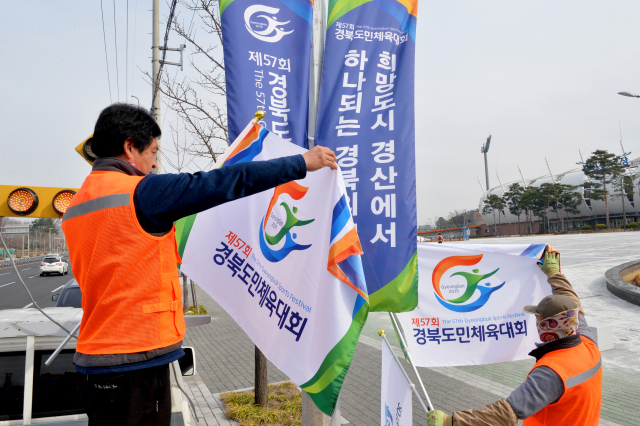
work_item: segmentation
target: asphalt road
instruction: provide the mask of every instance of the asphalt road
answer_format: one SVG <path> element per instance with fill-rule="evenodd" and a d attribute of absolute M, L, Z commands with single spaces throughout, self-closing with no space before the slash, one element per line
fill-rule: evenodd
<path fill-rule="evenodd" d="M 18 271 L 38 305 L 42 308 L 55 306 L 55 302 L 52 301 L 52 296 L 59 293 L 64 285 L 70 281 L 73 277 L 71 264 L 67 261 L 69 264 L 69 271 L 67 275 L 52 275 L 40 277 L 39 272 L 40 262 L 18 266 Z M 32 307 L 31 301 L 27 293 L 21 283 L 13 267 L 0 269 L 0 310 L 9 309 Z"/>

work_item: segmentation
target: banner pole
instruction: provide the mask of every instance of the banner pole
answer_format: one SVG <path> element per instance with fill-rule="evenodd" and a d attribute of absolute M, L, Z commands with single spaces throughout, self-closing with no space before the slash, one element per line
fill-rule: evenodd
<path fill-rule="evenodd" d="M 398 322 L 395 313 L 389 312 L 389 314 L 397 334 L 401 342 L 403 352 L 411 365 L 421 387 L 427 401 L 429 409 L 432 409 L 433 407 L 421 378 L 413 361 L 410 354 L 410 351 L 404 339 Z"/>
<path fill-rule="evenodd" d="M 430 411 L 425 405 L 416 388 L 414 382 L 413 384 L 405 370 L 395 355 L 386 337 L 385 331 L 380 329 L 379 334 L 383 339 L 387 346 L 393 356 L 393 358 L 398 366 L 401 370 L 404 376 L 421 405 L 427 414 Z"/>
<path fill-rule="evenodd" d="M 313 4 L 312 39 L 312 51 L 310 57 L 310 66 L 308 131 L 309 150 L 315 146 L 315 137 L 318 112 L 318 106 L 324 54 L 326 30 L 326 12 L 325 14 L 326 5 L 324 0 L 315 0 Z"/>

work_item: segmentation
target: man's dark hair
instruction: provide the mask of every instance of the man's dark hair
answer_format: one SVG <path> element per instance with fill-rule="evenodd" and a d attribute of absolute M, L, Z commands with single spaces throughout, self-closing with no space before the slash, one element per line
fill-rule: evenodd
<path fill-rule="evenodd" d="M 161 135 L 161 129 L 147 110 L 137 106 L 121 103 L 117 103 L 109 106 L 101 112 L 95 125 L 93 136 L 91 143 L 91 149 L 97 157 L 112 157 L 124 153 L 124 142 L 128 139 L 133 141 L 134 147 L 140 152 L 144 151 L 151 143 L 154 138 Z"/>

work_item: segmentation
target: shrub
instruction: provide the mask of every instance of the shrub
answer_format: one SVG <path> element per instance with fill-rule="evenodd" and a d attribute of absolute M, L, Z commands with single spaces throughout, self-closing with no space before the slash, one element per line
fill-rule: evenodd
<path fill-rule="evenodd" d="M 584 230 L 592 230 L 592 226 L 590 225 L 584 225 L 579 229 Z"/>
<path fill-rule="evenodd" d="M 607 228 L 606 224 L 596 224 L 595 227 L 597 229 L 605 229 Z"/>
<path fill-rule="evenodd" d="M 635 228 L 640 226 L 640 223 L 636 222 L 634 222 L 627 224 L 627 227 L 630 228 Z"/>
<path fill-rule="evenodd" d="M 199 304 L 199 308 L 198 311 L 200 312 L 196 312 L 196 310 L 195 306 L 191 305 L 188 310 L 185 314 L 186 315 L 204 315 L 208 314 L 208 312 L 206 308 L 201 304 Z"/>

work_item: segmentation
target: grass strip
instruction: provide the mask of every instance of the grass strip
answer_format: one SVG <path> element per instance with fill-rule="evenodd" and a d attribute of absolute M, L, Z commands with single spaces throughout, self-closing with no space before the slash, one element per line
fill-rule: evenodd
<path fill-rule="evenodd" d="M 259 406 L 254 405 L 254 401 L 255 395 L 253 391 L 237 392 L 227 392 L 222 394 L 221 398 L 225 405 L 225 415 L 229 418 L 236 421 L 242 426 L 271 426 L 281 425 L 285 426 L 302 425 L 302 402 L 301 393 L 293 382 L 286 382 L 268 386 L 268 402 L 266 410 Z"/>

